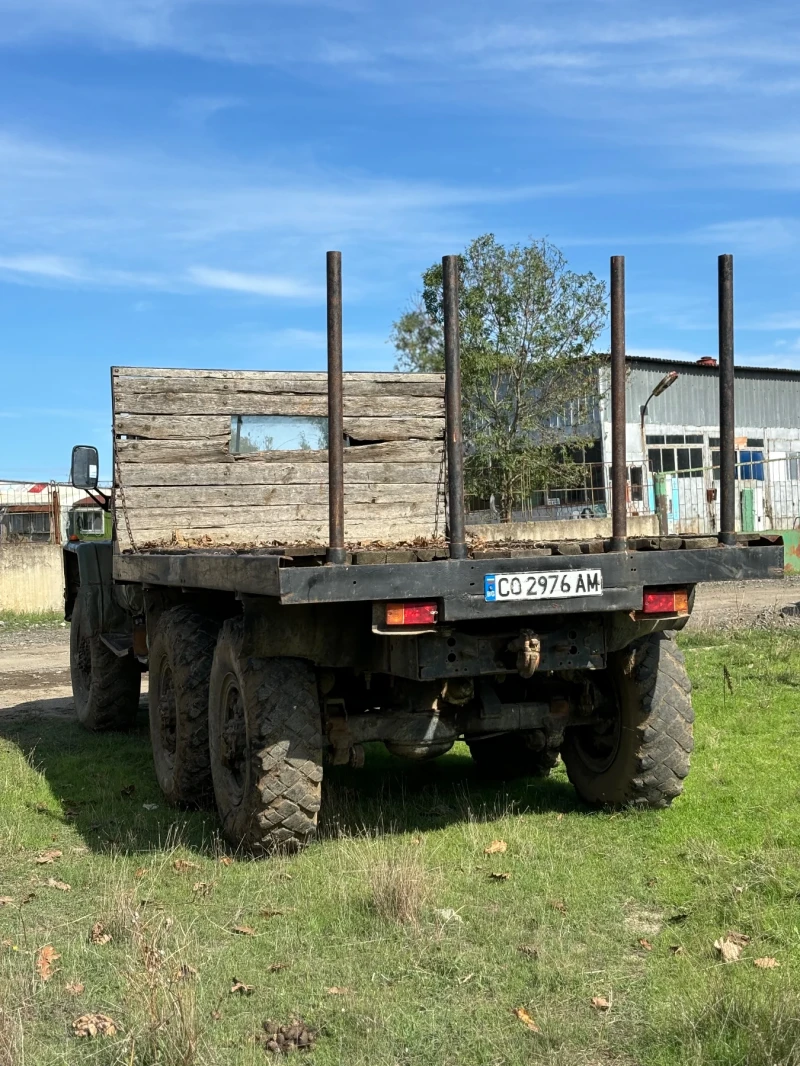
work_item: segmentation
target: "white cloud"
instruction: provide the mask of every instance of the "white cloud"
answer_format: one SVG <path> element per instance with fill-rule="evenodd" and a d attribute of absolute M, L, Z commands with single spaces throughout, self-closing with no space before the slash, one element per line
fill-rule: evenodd
<path fill-rule="evenodd" d="M 23 254 L 11 256 L 0 256 L 0 272 L 9 272 L 13 274 L 41 278 L 72 281 L 84 280 L 85 275 L 79 265 L 72 261 L 56 256 L 48 255 Z"/>
<path fill-rule="evenodd" d="M 322 288 L 285 276 L 248 274 L 227 270 L 195 266 L 188 269 L 188 278 L 196 285 L 203 287 L 269 297 L 275 297 L 291 299 L 319 299 L 323 294 Z"/>

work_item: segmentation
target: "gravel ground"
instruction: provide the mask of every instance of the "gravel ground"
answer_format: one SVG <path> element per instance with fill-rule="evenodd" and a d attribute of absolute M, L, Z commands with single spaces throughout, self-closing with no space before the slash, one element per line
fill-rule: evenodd
<path fill-rule="evenodd" d="M 19 627 L 0 627 L 0 715 L 7 723 L 11 717 L 60 716 L 73 713 L 69 669 L 69 626 L 57 624 Z M 724 629 L 745 627 L 800 626 L 800 578 L 790 578 L 782 581 L 732 582 L 702 585 L 698 587 L 693 614 L 688 629 Z M 798 615 L 781 612 L 797 607 Z M 143 678 L 143 694 L 146 690 L 146 674 Z"/>

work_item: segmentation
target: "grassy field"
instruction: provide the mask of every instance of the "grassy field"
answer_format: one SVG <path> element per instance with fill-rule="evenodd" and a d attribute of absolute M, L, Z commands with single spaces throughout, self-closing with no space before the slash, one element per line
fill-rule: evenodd
<path fill-rule="evenodd" d="M 70 721 L 0 728 L 0 896 L 13 900 L 0 907 L 0 1066 L 253 1064 L 273 1060 L 263 1041 L 281 1025 L 301 1018 L 316 1035 L 314 1047 L 297 1055 L 315 1066 L 502 1066 L 540 1064 L 789 1066 L 800 1062 L 800 706 L 800 634 L 759 632 L 696 635 L 683 641 L 696 691 L 697 749 L 685 794 L 669 812 L 599 814 L 580 805 L 560 768 L 549 780 L 488 788 L 477 779 L 464 749 L 430 764 L 412 767 L 373 751 L 364 772 L 329 773 L 323 839 L 299 858 L 254 862 L 228 855 L 218 840 L 213 812 L 174 812 L 163 805 L 153 777 L 144 725 L 133 735 L 88 736 Z M 102 1013 L 116 1022 L 116 1035 L 78 1038 L 71 1023 L 89 1013 Z M 713 943 L 733 930 L 750 938 L 737 962 L 722 963 Z M 492 841 L 505 841 L 506 851 L 485 855 Z M 763 958 L 777 960 L 773 969 L 754 965 Z"/>

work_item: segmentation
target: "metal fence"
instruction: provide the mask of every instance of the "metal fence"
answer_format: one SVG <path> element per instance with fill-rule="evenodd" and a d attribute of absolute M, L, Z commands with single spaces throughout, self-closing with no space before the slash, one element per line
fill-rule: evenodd
<path fill-rule="evenodd" d="M 108 521 L 102 508 L 83 490 L 77 489 L 68 484 L 51 481 L 36 482 L 12 480 L 0 480 L 0 544 L 31 542 L 62 544 L 71 537 L 82 539 L 109 535 Z"/>
<path fill-rule="evenodd" d="M 629 517 L 661 515 L 662 530 L 669 533 L 715 534 L 719 528 L 719 466 L 701 466 L 672 471 L 653 472 L 648 463 L 641 462 L 628 465 L 626 485 L 626 509 Z M 775 459 L 760 458 L 736 463 L 737 530 L 755 533 L 759 530 L 800 528 L 800 464 L 794 456 Z M 580 483 L 567 486 L 549 485 L 522 495 L 513 503 L 512 520 L 516 522 L 570 520 L 611 517 L 611 464 L 596 463 L 583 465 Z M 471 524 L 501 522 L 503 518 L 496 498 L 480 499 L 468 498 L 467 522 Z"/>

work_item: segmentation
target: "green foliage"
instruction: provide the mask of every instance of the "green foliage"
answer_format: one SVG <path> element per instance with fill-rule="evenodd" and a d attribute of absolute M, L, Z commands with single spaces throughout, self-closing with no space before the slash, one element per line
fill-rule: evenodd
<path fill-rule="evenodd" d="M 570 484 L 578 473 L 566 443 L 576 448 L 587 441 L 587 427 L 597 391 L 597 367 L 600 360 L 592 348 L 607 319 L 605 284 L 590 273 L 581 275 L 569 270 L 563 254 L 546 240 L 534 240 L 528 245 L 502 246 L 491 233 L 473 240 L 460 258 L 460 324 L 467 492 L 484 497 L 493 493 L 499 498 L 504 518 L 510 518 L 513 501 L 521 493 L 553 483 Z M 423 273 L 423 289 L 420 300 L 395 323 L 391 337 L 398 351 L 398 368 L 420 371 L 443 370 L 442 264 L 435 264 Z"/>

